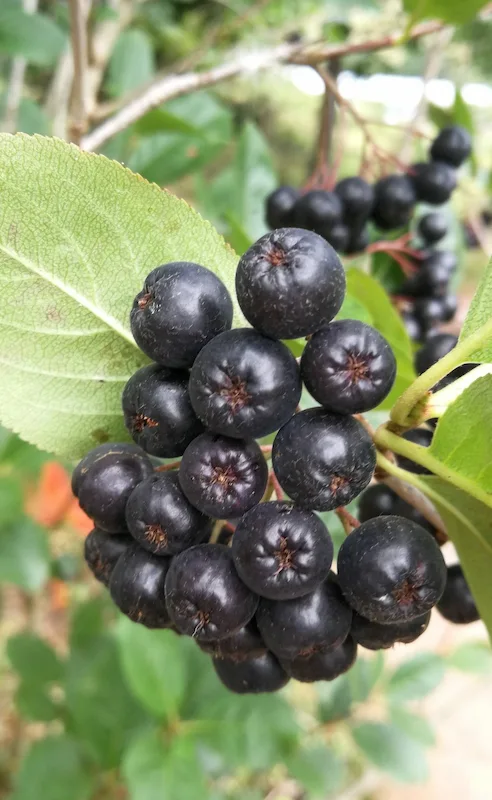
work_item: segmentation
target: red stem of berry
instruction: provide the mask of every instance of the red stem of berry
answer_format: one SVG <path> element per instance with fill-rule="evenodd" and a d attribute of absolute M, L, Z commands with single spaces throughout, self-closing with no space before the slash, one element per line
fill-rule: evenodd
<path fill-rule="evenodd" d="M 284 499 L 284 495 L 283 491 L 273 470 L 271 470 L 269 478 L 274 491 L 278 501 L 282 501 Z"/>
<path fill-rule="evenodd" d="M 181 461 L 179 460 L 167 464 L 161 465 L 155 468 L 156 473 L 157 472 L 164 472 L 172 470 L 177 469 L 180 467 Z"/>
<path fill-rule="evenodd" d="M 354 529 L 360 526 L 360 522 L 344 507 L 341 506 L 334 510 L 339 518 L 342 524 L 347 535 L 351 533 Z"/>

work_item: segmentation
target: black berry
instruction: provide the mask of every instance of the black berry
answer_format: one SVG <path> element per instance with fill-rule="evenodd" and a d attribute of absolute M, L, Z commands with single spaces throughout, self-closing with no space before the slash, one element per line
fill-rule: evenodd
<path fill-rule="evenodd" d="M 471 137 L 467 130 L 457 125 L 453 125 L 442 129 L 433 143 L 430 149 L 430 154 L 433 160 L 442 161 L 454 167 L 460 167 L 469 156 L 471 152 Z"/>
<path fill-rule="evenodd" d="M 72 476 L 72 489 L 82 509 L 95 523 L 96 527 L 114 533 L 124 532 L 126 528 L 125 511 L 127 501 L 132 491 L 140 482 L 153 473 L 153 466 L 147 455 L 138 446 L 131 444 L 109 443 L 100 446 L 89 452 L 76 467 Z"/>
<path fill-rule="evenodd" d="M 458 300 L 456 296 L 457 295 L 447 294 L 442 298 L 442 322 L 448 322 L 453 320 L 456 315 L 458 308 Z"/>
<path fill-rule="evenodd" d="M 416 370 L 419 375 L 426 371 L 452 350 L 456 346 L 458 339 L 455 335 L 446 333 L 441 333 L 433 336 L 419 349 L 415 357 L 415 366 Z"/>
<path fill-rule="evenodd" d="M 419 342 L 422 337 L 422 328 L 414 313 L 411 311 L 403 311 L 401 314 L 401 318 L 406 330 L 409 337 L 413 342 Z"/>
<path fill-rule="evenodd" d="M 456 174 L 453 168 L 444 162 L 432 161 L 433 162 L 418 163 L 411 166 L 411 176 L 418 200 L 424 202 L 434 205 L 440 205 L 446 203 L 450 198 L 452 193 L 456 187 Z"/>
<path fill-rule="evenodd" d="M 147 453 L 163 458 L 169 458 L 181 456 L 188 445 L 196 436 L 203 432 L 203 427 L 194 412 L 190 400 L 188 388 L 189 373 L 184 370 L 172 370 L 154 364 L 139 369 L 130 379 L 125 387 L 122 400 L 125 423 L 132 437 Z"/>
<path fill-rule="evenodd" d="M 213 522 L 190 504 L 180 488 L 177 473 L 168 472 L 154 475 L 142 482 L 134 489 L 127 503 L 126 512 L 127 525 L 130 532 L 143 548 L 157 555 L 171 556 L 196 544 L 201 543 L 211 535 Z"/>
<path fill-rule="evenodd" d="M 417 428 L 406 431 L 402 436 L 402 438 L 408 441 L 421 446 L 427 447 L 431 444 L 433 436 L 433 432 L 426 428 Z M 397 463 L 399 467 L 415 474 L 431 474 L 429 470 L 421 465 L 402 455 L 397 455 Z"/>
<path fill-rule="evenodd" d="M 260 332 L 273 338 L 290 339 L 309 335 L 331 321 L 340 309 L 344 298 L 346 282 L 343 267 L 334 249 L 323 238 L 312 232 L 295 228 L 283 228 L 261 237 L 240 259 L 236 274 L 236 290 L 238 302 L 247 320 Z"/>
<path fill-rule="evenodd" d="M 426 334 L 436 325 L 442 321 L 444 313 L 444 302 L 442 298 L 424 297 L 416 300 L 413 310 L 416 319 L 421 327 L 422 335 Z"/>
<path fill-rule="evenodd" d="M 293 213 L 296 226 L 316 232 L 325 231 L 334 226 L 337 222 L 341 221 L 343 210 L 342 204 L 339 197 L 334 193 L 322 190 L 312 190 L 303 195 L 297 201 Z"/>
<path fill-rule="evenodd" d="M 408 644 L 419 638 L 427 629 L 431 616 L 430 610 L 424 615 L 409 621 L 391 624 L 382 624 L 371 621 L 354 612 L 353 617 L 351 635 L 359 645 L 367 649 L 373 650 L 388 649 L 398 642 Z"/>
<path fill-rule="evenodd" d="M 312 591 L 328 577 L 333 557 L 333 544 L 324 523 L 313 513 L 282 502 L 269 502 L 258 505 L 244 515 L 235 530 L 232 545 L 233 559 L 239 575 L 251 590 L 263 597 L 276 600 L 297 598 Z"/>
<path fill-rule="evenodd" d="M 345 251 L 348 254 L 360 253 L 366 250 L 370 243 L 370 235 L 368 227 L 365 226 L 360 229 L 351 232 Z"/>
<path fill-rule="evenodd" d="M 356 320 L 341 320 L 332 323 L 314 334 L 308 342 L 303 353 L 301 361 L 301 375 L 306 387 L 315 400 L 328 410 L 341 414 L 350 414 L 361 413 L 372 409 L 381 403 L 392 388 L 396 375 L 396 361 L 390 346 L 384 337 L 372 327 Z"/>
<path fill-rule="evenodd" d="M 345 252 L 350 238 L 350 230 L 348 226 L 341 222 L 334 225 L 324 234 L 326 239 L 333 248 L 338 252 Z"/>
<path fill-rule="evenodd" d="M 236 572 L 229 548 L 216 544 L 201 544 L 184 551 L 173 558 L 167 577 L 165 589 L 167 607 L 171 618 L 178 630 L 201 641 L 214 641 L 228 638 L 245 626 L 254 616 L 259 600 L 242 582 Z"/>
<path fill-rule="evenodd" d="M 343 207 L 343 219 L 346 224 L 353 228 L 368 219 L 371 213 L 374 201 L 374 190 L 372 186 L 363 179 L 357 176 L 346 178 L 338 182 L 334 190 L 336 194 L 340 199 Z"/>
<path fill-rule="evenodd" d="M 401 294 L 411 297 L 433 297 L 442 298 L 447 292 L 451 275 L 448 264 L 446 263 L 444 251 L 438 251 L 430 257 L 422 262 L 418 272 L 406 281 L 401 290 Z M 442 304 L 441 302 L 441 318 L 443 313 Z"/>
<path fill-rule="evenodd" d="M 116 564 L 112 572 L 109 587 L 112 600 L 125 615 L 135 622 L 140 623 L 150 628 L 161 628 L 170 627 L 171 621 L 165 603 L 165 581 L 172 559 L 157 557 L 145 550 L 135 543 L 125 551 Z"/>
<path fill-rule="evenodd" d="M 363 522 L 376 517 L 390 515 L 395 513 L 395 509 L 398 501 L 398 497 L 394 491 L 389 487 L 382 484 L 375 484 L 366 489 L 359 499 L 358 512 L 358 519 Z"/>
<path fill-rule="evenodd" d="M 95 528 L 88 535 L 85 540 L 84 549 L 84 554 L 85 560 L 95 578 L 106 586 L 108 586 L 111 575 L 115 565 L 119 558 L 133 542 L 132 538 L 126 534 L 117 535 L 115 534 L 108 534 Z"/>
<path fill-rule="evenodd" d="M 439 212 L 432 212 L 423 216 L 419 221 L 417 228 L 419 234 L 425 243 L 429 245 L 434 244 L 441 240 L 448 233 L 448 222 L 446 216 Z"/>
<path fill-rule="evenodd" d="M 406 226 L 410 220 L 417 200 L 413 183 L 409 177 L 402 175 L 392 175 L 381 179 L 375 185 L 375 195 L 372 216 L 374 222 L 381 230 L 391 230 Z"/>
<path fill-rule="evenodd" d="M 372 621 L 384 624 L 409 621 L 425 614 L 438 602 L 444 590 L 446 577 L 446 567 L 438 544 L 423 528 L 408 520 L 395 516 L 384 516 L 365 522 L 344 540 L 338 555 L 338 577 L 342 591 L 350 605 L 361 615 Z"/>
<path fill-rule="evenodd" d="M 331 573 L 327 580 L 311 593 L 299 598 L 281 601 L 261 599 L 259 605 L 256 618 L 261 635 L 267 646 L 280 658 L 289 660 L 301 656 L 308 656 L 337 646 L 345 640 L 350 630 L 352 612 L 343 597 L 335 576 Z"/>
<path fill-rule="evenodd" d="M 231 691 L 238 694 L 254 694 L 278 691 L 288 683 L 289 678 L 273 654 L 268 652 L 259 656 L 239 662 L 225 659 L 213 659 L 213 665 L 218 676 L 222 683 Z"/>
<path fill-rule="evenodd" d="M 190 367 L 203 346 L 215 336 L 231 327 L 233 315 L 232 301 L 226 287 L 216 275 L 204 267 L 190 262 L 173 262 L 154 269 L 146 278 L 143 289 L 135 298 L 130 318 L 132 333 L 139 347 L 154 361 L 165 366 L 175 368 Z"/>
<path fill-rule="evenodd" d="M 266 488 L 268 477 L 268 467 L 259 447 L 254 440 L 240 440 L 207 433 L 194 440 L 184 453 L 179 470 L 179 478 L 182 490 L 190 502 L 203 513 L 216 518 L 238 517 L 260 502 Z"/>
<path fill-rule="evenodd" d="M 357 653 L 357 642 L 349 635 L 344 642 L 332 649 L 315 653 L 309 656 L 299 656 L 291 660 L 282 660 L 282 665 L 289 676 L 301 682 L 331 681 L 348 671 L 356 661 Z"/>
<path fill-rule="evenodd" d="M 278 432 L 273 445 L 272 461 L 275 472 L 282 487 L 290 498 L 302 507 L 317 510 L 329 510 L 350 503 L 370 482 L 376 463 L 375 449 L 370 436 L 360 423 L 352 417 L 332 414 L 320 408 L 315 408 L 298 413 Z"/>
<path fill-rule="evenodd" d="M 199 354 L 191 370 L 189 388 L 192 405 L 197 415 L 209 430 L 228 436 L 243 438 L 260 438 L 277 430 L 294 414 L 300 399 L 302 388 L 298 365 L 290 350 L 283 343 L 271 339 L 249 328 L 243 328 L 225 332 L 208 343 Z"/>
<path fill-rule="evenodd" d="M 254 619 L 245 626 L 241 628 L 230 637 L 216 641 L 198 641 L 199 647 L 205 652 L 218 659 L 226 659 L 234 661 L 241 661 L 263 655 L 268 651 L 259 633 L 255 620 Z"/>
<path fill-rule="evenodd" d="M 401 498 L 397 497 L 394 509 L 393 514 L 397 516 L 403 517 L 414 522 L 424 529 L 434 537 L 440 546 L 444 543 L 445 539 L 443 537 L 442 533 L 438 533 L 432 524 L 423 515 L 420 511 Z"/>
<path fill-rule="evenodd" d="M 266 221 L 270 229 L 287 227 L 293 224 L 293 210 L 296 202 L 300 195 L 299 191 L 290 186 L 280 186 L 267 197 L 266 204 Z"/>
<path fill-rule="evenodd" d="M 443 594 L 437 606 L 440 613 L 447 620 L 456 624 L 466 624 L 471 623 L 480 619 L 480 615 L 462 569 L 458 563 L 447 568 L 447 573 L 446 586 Z"/>

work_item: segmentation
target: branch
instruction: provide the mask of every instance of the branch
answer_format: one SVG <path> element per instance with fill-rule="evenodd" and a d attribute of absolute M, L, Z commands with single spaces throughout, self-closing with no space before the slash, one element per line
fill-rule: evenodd
<path fill-rule="evenodd" d="M 2 127 L 7 132 L 14 133 L 17 127 L 18 113 L 22 97 L 22 93 L 27 62 L 25 58 L 19 56 L 13 59 L 7 89 L 6 103 L 3 123 Z M 23 9 L 25 13 L 31 14 L 37 12 L 38 0 L 23 0 Z"/>
<path fill-rule="evenodd" d="M 69 0 L 70 26 L 74 70 L 72 112 L 70 138 L 77 143 L 86 127 L 88 113 L 87 90 L 88 51 L 87 28 L 88 5 L 85 0 Z"/>
<path fill-rule="evenodd" d="M 398 45 L 402 32 L 359 43 L 332 45 L 321 43 L 311 45 L 283 44 L 269 50 L 248 53 L 226 60 L 223 64 L 203 72 L 192 72 L 179 75 L 170 75 L 160 79 L 147 88 L 119 111 L 82 139 L 81 148 L 87 150 L 96 150 L 114 135 L 124 130 L 152 109 L 172 99 L 225 81 L 241 75 L 250 74 L 281 64 L 291 64 L 318 65 L 331 59 L 355 53 L 370 52 Z M 445 28 L 442 23 L 434 21 L 415 26 L 408 36 L 408 40 L 415 40 Z"/>
<path fill-rule="evenodd" d="M 349 535 L 352 531 L 360 526 L 359 520 L 352 515 L 345 507 L 341 506 L 335 509 L 335 513 L 338 517 L 344 529 L 346 535 Z"/>
<path fill-rule="evenodd" d="M 390 488 L 402 499 L 418 511 L 439 531 L 440 537 L 440 541 L 447 539 L 446 529 L 443 521 L 430 501 L 417 489 L 395 476 L 389 476 L 379 479 Z"/>

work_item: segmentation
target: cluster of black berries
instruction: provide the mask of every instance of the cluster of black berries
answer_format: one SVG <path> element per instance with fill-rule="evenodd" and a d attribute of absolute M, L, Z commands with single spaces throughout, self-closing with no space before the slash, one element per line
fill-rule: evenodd
<path fill-rule="evenodd" d="M 292 677 L 303 681 L 330 680 L 351 667 L 358 645 L 385 647 L 397 641 L 412 641 L 426 628 L 429 612 L 445 590 L 446 570 L 439 546 L 423 527 L 397 514 L 363 523 L 344 543 L 339 554 L 337 576 L 331 570 L 334 548 L 328 531 L 316 512 L 347 505 L 370 484 L 376 461 L 374 445 L 364 426 L 353 416 L 377 406 L 390 391 L 396 374 L 395 358 L 386 340 L 372 327 L 353 320 L 334 321 L 345 295 L 345 274 L 335 250 L 315 232 L 286 227 L 263 236 L 241 257 L 236 274 L 236 298 L 251 328 L 232 329 L 232 301 L 225 287 L 211 271 L 192 263 L 169 263 L 154 270 L 148 277 L 131 310 L 131 326 L 137 344 L 155 362 L 133 374 L 122 393 L 125 422 L 136 444 L 105 444 L 88 453 L 73 472 L 73 491 L 96 526 L 86 540 L 85 557 L 95 576 L 108 586 L 113 600 L 125 615 L 149 627 L 166 627 L 194 638 L 202 649 L 211 654 L 219 679 L 234 692 L 277 691 Z M 299 365 L 281 339 L 309 338 Z M 274 433 L 271 473 L 257 439 Z M 320 407 L 297 412 L 303 382 Z M 155 466 L 150 457 L 181 459 L 178 465 Z M 290 499 L 271 501 L 271 489 L 279 484 Z"/>

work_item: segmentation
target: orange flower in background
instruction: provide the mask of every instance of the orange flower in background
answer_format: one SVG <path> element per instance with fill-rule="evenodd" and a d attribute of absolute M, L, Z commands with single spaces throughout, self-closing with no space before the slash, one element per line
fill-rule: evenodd
<path fill-rule="evenodd" d="M 86 535 L 93 527 L 93 523 L 81 509 L 76 498 L 72 495 L 70 478 L 63 466 L 55 461 L 49 461 L 43 465 L 39 480 L 36 486 L 28 491 L 25 508 L 27 514 L 44 527 L 53 528 L 65 523 L 81 534 Z"/>

